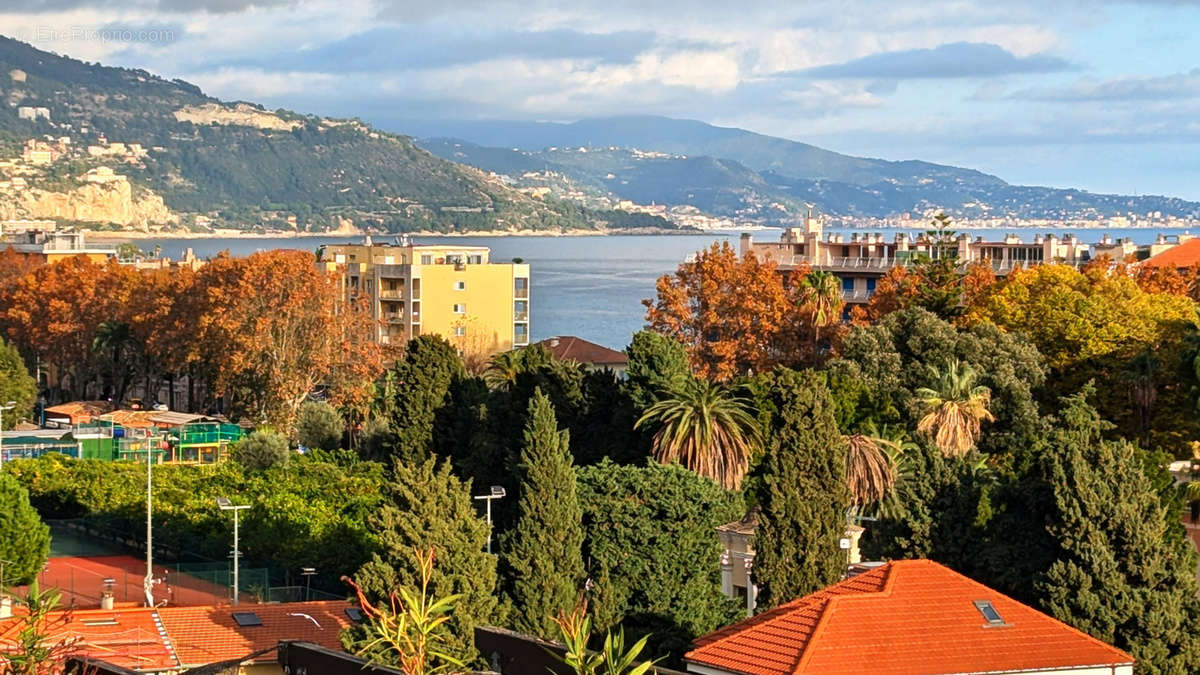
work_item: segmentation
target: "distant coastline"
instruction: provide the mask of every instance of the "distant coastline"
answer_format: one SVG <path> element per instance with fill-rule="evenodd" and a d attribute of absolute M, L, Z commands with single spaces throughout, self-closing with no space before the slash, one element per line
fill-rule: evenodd
<path fill-rule="evenodd" d="M 221 229 L 208 232 L 180 231 L 165 231 L 151 232 L 136 230 L 114 232 L 106 230 L 86 230 L 89 239 L 100 242 L 169 239 L 185 240 L 238 239 L 295 239 L 363 237 L 369 235 L 375 237 L 389 237 L 405 235 L 415 237 L 569 237 L 624 235 L 646 235 L 663 236 L 704 234 L 708 232 L 726 232 L 730 230 L 632 228 L 615 230 L 571 229 L 565 230 L 482 230 L 466 232 L 413 231 L 407 232 L 390 232 L 340 229 L 323 232 L 305 232 L 285 231 L 251 232 L 229 229 Z M 755 226 L 741 229 L 766 230 L 777 228 Z"/>

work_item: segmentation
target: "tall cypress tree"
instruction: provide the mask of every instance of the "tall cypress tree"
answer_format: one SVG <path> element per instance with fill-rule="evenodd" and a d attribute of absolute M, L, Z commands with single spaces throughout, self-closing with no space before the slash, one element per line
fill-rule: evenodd
<path fill-rule="evenodd" d="M 390 443 L 383 443 L 384 452 L 406 461 L 419 462 L 430 455 L 437 413 L 449 403 L 451 384 L 465 376 L 465 369 L 454 347 L 443 337 L 436 335 L 423 335 L 409 340 L 403 359 L 397 362 L 392 373 L 395 391 L 394 400 L 388 402 L 392 407 L 392 424 L 395 434 Z M 371 457 L 387 461 L 387 457 Z"/>
<path fill-rule="evenodd" d="M 1178 506 L 1157 494 L 1135 447 L 1123 441 L 1104 441 L 1101 433 L 1109 426 L 1085 400 L 1085 393 L 1065 399 L 1059 428 L 1051 437 L 1045 460 L 1046 479 L 1054 497 L 1047 524 L 1057 543 L 1054 562 L 1035 587 L 1042 607 L 1054 616 L 1106 642 L 1130 651 L 1137 659 L 1139 673 L 1200 673 L 1200 643 L 1193 629 L 1200 614 L 1195 575 L 1196 557 L 1188 540 L 1179 533 Z"/>
<path fill-rule="evenodd" d="M 28 491 L 10 474 L 0 474 L 0 559 L 5 560 L 3 582 L 6 587 L 28 584 L 35 579 L 49 556 L 50 531 L 30 504 Z"/>
<path fill-rule="evenodd" d="M 414 466 L 396 460 L 393 465 L 393 480 L 385 489 L 385 503 L 367 520 L 377 541 L 377 550 L 355 576 L 356 580 L 371 597 L 381 599 L 398 586 L 417 587 L 419 583 L 418 549 L 433 548 L 436 560 L 429 593 L 431 597 L 462 596 L 455 602 L 449 625 L 454 637 L 451 655 L 471 662 L 478 655 L 473 645 L 475 626 L 499 621 L 495 594 L 497 585 L 496 558 L 484 551 L 488 535 L 488 526 L 479 516 L 472 502 L 469 483 L 462 482 L 452 474 L 448 464 L 430 458 Z"/>
<path fill-rule="evenodd" d="M 771 389 L 776 409 L 770 435 L 773 440 L 760 465 L 755 490 L 760 511 L 757 522 L 753 576 L 759 588 L 758 607 L 765 610 L 822 588 L 839 580 L 844 575 L 847 559 L 839 544 L 845 530 L 849 496 L 845 478 L 845 448 L 835 421 L 830 394 L 817 373 L 776 369 Z"/>
<path fill-rule="evenodd" d="M 517 469 L 520 482 L 516 524 L 503 541 L 501 562 L 508 595 L 512 603 L 511 624 L 514 629 L 548 638 L 558 634 L 552 617 L 573 606 L 584 576 L 581 550 L 583 541 L 582 513 L 577 494 L 575 474 L 568 445 L 568 431 L 558 430 L 554 409 L 548 397 L 537 388 L 529 402 L 523 445 Z"/>

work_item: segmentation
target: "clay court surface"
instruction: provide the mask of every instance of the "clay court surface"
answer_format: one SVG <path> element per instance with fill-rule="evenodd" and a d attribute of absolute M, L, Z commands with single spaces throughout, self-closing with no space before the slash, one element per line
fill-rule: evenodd
<path fill-rule="evenodd" d="M 111 587 L 116 603 L 130 602 L 144 604 L 145 560 L 128 555 L 106 555 L 102 556 L 50 558 L 38 578 L 42 589 L 55 588 L 62 592 L 62 605 L 84 608 L 99 606 L 102 592 Z M 170 569 L 166 566 L 154 565 L 154 604 L 183 605 L 212 605 L 229 603 L 231 594 L 231 588 Z M 242 593 L 242 602 L 253 602 L 249 595 Z"/>

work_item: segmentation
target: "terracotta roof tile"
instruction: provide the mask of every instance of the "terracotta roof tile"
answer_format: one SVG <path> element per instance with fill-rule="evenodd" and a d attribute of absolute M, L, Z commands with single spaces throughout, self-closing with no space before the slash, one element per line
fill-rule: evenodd
<path fill-rule="evenodd" d="M 728 672 L 750 675 L 821 674 L 840 675 L 864 673 L 899 675 L 951 673 L 1018 672 L 1054 668 L 1125 665 L 1134 663 L 1130 655 L 930 560 L 895 561 L 696 640 L 696 647 L 684 657 L 687 661 Z M 974 601 L 989 600 L 1005 623 L 989 626 Z"/>
<path fill-rule="evenodd" d="M 341 649 L 339 632 L 351 624 L 344 610 L 351 605 L 343 600 L 301 603 L 244 605 L 236 608 L 230 606 L 182 607 L 166 607 L 159 610 L 163 624 L 181 663 L 186 667 L 233 659 L 276 646 L 282 640 L 304 640 L 332 649 Z M 239 626 L 232 616 L 235 611 L 254 612 L 262 622 L 260 626 Z M 276 657 L 273 652 L 255 659 L 266 662 L 274 661 Z"/>
<path fill-rule="evenodd" d="M 1164 267 L 1178 269 L 1187 268 L 1200 263 L 1200 238 L 1195 238 L 1174 246 L 1159 254 L 1140 262 L 1139 265 L 1153 267 Z"/>
<path fill-rule="evenodd" d="M 100 660 L 127 668 L 146 670 L 162 670 L 178 668 L 179 664 L 169 643 L 164 637 L 158 615 L 153 608 L 139 607 L 133 608 L 78 610 L 52 613 L 47 622 L 51 642 L 72 642 L 78 651 L 78 655 Z M 7 620 L 0 629 L 0 648 L 11 649 L 15 638 L 22 626 L 20 620 Z"/>
<path fill-rule="evenodd" d="M 629 362 L 626 354 L 574 336 L 557 336 L 535 343 L 546 348 L 557 360 L 572 360 L 581 363 L 603 366 L 625 366 Z"/>

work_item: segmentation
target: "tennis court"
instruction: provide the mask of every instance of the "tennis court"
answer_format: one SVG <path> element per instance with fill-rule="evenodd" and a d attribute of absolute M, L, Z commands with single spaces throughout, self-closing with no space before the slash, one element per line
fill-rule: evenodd
<path fill-rule="evenodd" d="M 38 578 L 42 589 L 53 587 L 61 592 L 63 605 L 81 607 L 98 607 L 104 590 L 111 590 L 117 603 L 144 603 L 145 560 L 128 555 L 107 555 L 87 557 L 61 557 L 49 559 Z M 231 585 L 219 583 L 180 571 L 177 567 L 155 564 L 154 569 L 154 604 L 183 605 L 208 605 L 228 603 L 231 597 Z M 257 601 L 250 593 L 241 592 L 241 602 L 248 603 Z M 229 575 L 227 568 L 214 577 L 223 582 Z"/>

